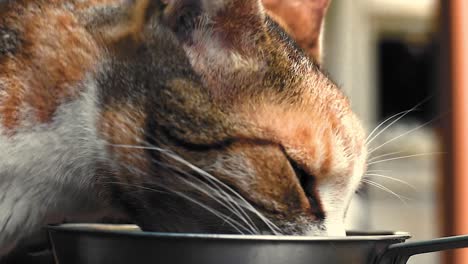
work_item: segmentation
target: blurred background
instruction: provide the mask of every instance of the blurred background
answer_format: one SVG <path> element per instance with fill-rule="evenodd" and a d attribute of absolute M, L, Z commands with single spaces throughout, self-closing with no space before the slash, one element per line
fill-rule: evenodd
<path fill-rule="evenodd" d="M 347 220 L 350 229 L 369 230 L 398 230 L 411 232 L 414 241 L 450 235 L 468 233 L 466 214 L 468 188 L 464 182 L 465 164 L 468 164 L 463 138 L 465 125 L 468 114 L 464 109 L 468 102 L 464 93 L 463 76 L 466 71 L 466 48 L 467 22 L 468 10 L 467 1 L 407 0 L 356 0 L 350 1 L 334 0 L 330 5 L 325 26 L 323 66 L 350 98 L 354 109 L 364 122 L 368 132 L 374 131 L 369 138 L 369 167 L 361 188 L 355 198 Z M 461 250 L 453 252 L 412 257 L 409 263 L 468 263 L 468 251 Z"/>

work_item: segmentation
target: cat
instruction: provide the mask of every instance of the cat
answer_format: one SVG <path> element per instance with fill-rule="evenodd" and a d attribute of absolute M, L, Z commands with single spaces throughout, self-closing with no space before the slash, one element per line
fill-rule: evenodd
<path fill-rule="evenodd" d="M 126 216 L 144 230 L 168 232 L 341 236 L 345 234 L 343 222 L 351 198 L 359 184 L 364 171 L 367 152 L 361 123 L 352 111 L 347 98 L 311 57 L 304 52 L 266 12 L 260 0 L 10 0 L 0 2 L 0 249 L 4 255 L 17 244 L 47 224 L 59 222 L 66 218 L 110 211 Z"/>

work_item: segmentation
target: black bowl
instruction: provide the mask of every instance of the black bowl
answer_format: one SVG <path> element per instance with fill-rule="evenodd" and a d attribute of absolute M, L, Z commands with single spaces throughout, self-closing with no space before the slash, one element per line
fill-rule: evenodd
<path fill-rule="evenodd" d="M 49 228 L 50 237 L 58 263 L 65 263 L 69 264 L 78 263 L 100 264 L 107 263 L 118 264 L 122 263 L 195 264 L 201 263 L 206 264 L 269 264 L 342 263 L 374 263 L 390 245 L 403 242 L 411 236 L 407 233 L 402 232 L 373 234 L 365 233 L 354 233 L 346 237 L 307 237 L 285 236 L 255 236 L 233 235 L 211 235 L 141 232 L 136 226 L 92 225 L 63 225 Z"/>
<path fill-rule="evenodd" d="M 403 243 L 411 236 L 406 232 L 383 232 L 379 233 L 349 232 L 348 237 L 309 237 L 287 236 L 213 235 L 191 234 L 161 233 L 142 232 L 138 227 L 130 225 L 72 224 L 57 226 L 49 226 L 49 234 L 57 263 L 78 264 L 111 264 L 144 263 L 171 264 L 302 264 L 318 263 L 323 264 L 377 263 L 381 264 L 390 263 L 405 263 L 412 255 L 448 249 L 468 247 L 468 236 L 450 237 L 421 242 Z"/>

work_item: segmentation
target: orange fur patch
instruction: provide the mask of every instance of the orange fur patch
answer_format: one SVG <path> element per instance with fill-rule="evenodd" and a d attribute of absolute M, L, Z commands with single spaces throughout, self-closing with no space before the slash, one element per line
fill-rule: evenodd
<path fill-rule="evenodd" d="M 263 103 L 255 105 L 255 110 L 248 107 L 243 111 L 244 119 L 252 123 L 260 129 L 263 138 L 268 138 L 285 147 L 287 153 L 311 175 L 315 175 L 319 179 L 339 174 L 343 176 L 350 175 L 350 170 L 354 167 L 353 160 L 360 156 L 363 150 L 362 128 L 357 123 L 346 99 L 338 90 L 321 87 L 321 89 L 312 91 L 307 88 L 302 97 L 303 101 L 294 106 L 290 106 L 272 103 Z"/>
<path fill-rule="evenodd" d="M 31 111 L 36 122 L 46 123 L 51 121 L 56 110 L 60 105 L 77 97 L 81 90 L 78 84 L 91 72 L 95 69 L 99 56 L 99 49 L 89 34 L 78 21 L 74 14 L 60 5 L 55 5 L 53 0 L 46 4 L 41 1 L 24 3 L 20 1 L 12 6 L 6 14 L 2 14 L 1 24 L 13 29 L 18 32 L 18 36 L 21 40 L 21 45 L 16 53 L 0 60 L 0 82 L 6 87 L 1 87 L 3 95 L 0 100 L 0 112 L 2 125 L 8 130 L 12 131 L 19 126 L 22 120 L 30 117 L 24 116 L 25 108 Z"/>
<path fill-rule="evenodd" d="M 112 153 L 122 166 L 123 170 L 130 173 L 119 173 L 118 175 L 129 178 L 126 178 L 126 182 L 132 182 L 136 177 L 137 179 L 148 175 L 142 175 L 148 171 L 150 166 L 146 151 L 140 148 L 133 148 L 127 146 L 142 146 L 145 138 L 145 133 L 144 129 L 146 120 L 146 114 L 139 110 L 126 106 L 115 105 L 106 109 L 101 115 L 98 123 L 99 125 L 98 129 L 109 144 L 110 153 Z"/>

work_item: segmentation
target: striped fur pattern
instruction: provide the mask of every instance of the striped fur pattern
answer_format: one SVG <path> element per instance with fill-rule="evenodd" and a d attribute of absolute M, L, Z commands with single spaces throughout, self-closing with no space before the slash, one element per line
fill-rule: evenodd
<path fill-rule="evenodd" d="M 266 13 L 258 0 L 35 0 L 7 0 L 0 4 L 0 255 L 47 223 L 59 222 L 75 215 L 85 215 L 109 209 L 123 214 L 146 230 L 180 232 L 206 232 L 251 234 L 344 235 L 343 220 L 350 200 L 364 171 L 366 155 L 363 131 L 346 98 L 336 86 Z"/>

